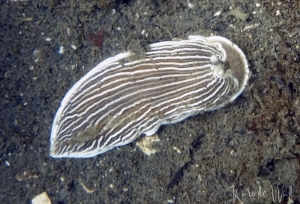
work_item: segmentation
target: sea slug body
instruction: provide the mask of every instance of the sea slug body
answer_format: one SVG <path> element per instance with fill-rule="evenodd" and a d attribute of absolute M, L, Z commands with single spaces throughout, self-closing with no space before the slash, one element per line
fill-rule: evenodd
<path fill-rule="evenodd" d="M 143 57 L 132 59 L 134 54 L 130 52 L 122 53 L 105 60 L 92 69 L 70 89 L 64 98 L 55 116 L 52 128 L 50 153 L 51 157 L 75 157 L 80 158 L 91 157 L 107 151 L 115 147 L 127 144 L 143 134 L 148 136 L 154 134 L 162 124 L 175 123 L 195 114 L 220 108 L 232 101 L 242 92 L 247 83 L 249 76 L 248 62 L 240 48 L 227 39 L 219 36 L 204 37 L 200 36 L 189 36 L 189 40 L 168 41 L 151 44 L 149 49 Z"/>

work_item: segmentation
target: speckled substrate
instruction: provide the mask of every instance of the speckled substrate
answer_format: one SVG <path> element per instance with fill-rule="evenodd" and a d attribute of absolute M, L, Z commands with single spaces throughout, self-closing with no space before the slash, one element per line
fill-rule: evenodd
<path fill-rule="evenodd" d="M 201 1 L 197 3 L 185 0 L 169 3 L 169 1 L 133 1 L 121 5 L 117 2 L 104 3 L 100 1 L 88 1 L 75 4 L 69 1 L 10 1 L 0 1 L 0 59 L 1 63 L 0 76 L 1 112 L 0 117 L 0 183 L 5 184 L 5 188 L 0 188 L 0 200 L 4 203 L 28 203 L 34 196 L 46 191 L 53 203 L 203 203 L 228 203 L 237 202 L 232 196 L 233 188 L 243 203 L 265 203 L 278 202 L 278 197 L 272 199 L 272 191 L 281 195 L 291 193 L 291 199 L 299 203 L 300 195 L 299 154 L 300 134 L 299 49 L 300 5 L 295 1 L 285 1 L 273 3 L 269 1 L 258 2 L 238 1 Z M 93 67 L 105 58 L 127 50 L 143 52 L 149 44 L 174 38 L 185 38 L 190 34 L 207 36 L 211 35 L 221 35 L 231 40 L 239 46 L 247 56 L 252 74 L 248 88 L 234 103 L 216 111 L 192 117 L 180 123 L 161 127 L 157 134 L 161 141 L 153 144 L 157 152 L 148 157 L 133 143 L 90 159 L 54 159 L 49 157 L 49 138 L 53 117 L 63 96 L 72 85 Z M 89 42 L 89 33 L 98 31 L 104 29 L 104 40 L 101 48 L 93 46 L 93 42 Z M 261 196 L 240 196 L 248 190 L 257 194 L 261 188 Z M 282 204 L 289 199 L 284 197 Z"/>

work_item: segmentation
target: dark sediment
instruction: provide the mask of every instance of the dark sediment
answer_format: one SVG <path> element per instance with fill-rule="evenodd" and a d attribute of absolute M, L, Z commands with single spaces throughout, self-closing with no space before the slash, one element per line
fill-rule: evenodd
<path fill-rule="evenodd" d="M 245 1 L 217 1 L 193 3 L 195 7 L 189 8 L 186 0 L 178 1 L 75 1 L 25 1 L 0 1 L 0 92 L 1 96 L 0 143 L 1 176 L 0 200 L 4 203 L 27 203 L 37 194 L 46 191 L 53 203 L 166 203 L 171 200 L 175 203 L 231 203 L 235 200 L 232 196 L 233 185 L 239 196 L 248 190 L 252 192 L 266 191 L 265 196 L 257 197 L 245 196 L 241 198 L 244 203 L 272 203 L 272 191 L 288 194 L 292 188 L 292 199 L 299 203 L 300 197 L 300 108 L 299 73 L 300 53 L 300 6 L 298 0 L 280 2 L 264 1 L 259 5 Z M 179 38 L 186 39 L 188 35 L 198 35 L 209 36 L 210 34 L 224 36 L 240 46 L 248 58 L 252 75 L 246 91 L 231 104 L 219 110 L 195 116 L 176 124 L 161 127 L 158 132 L 161 143 L 157 147 L 159 152 L 149 157 L 144 154 L 135 146 L 135 142 L 89 159 L 54 159 L 49 157 L 49 139 L 53 117 L 64 95 L 71 86 L 93 67 L 104 59 L 127 50 L 141 53 L 147 49 L 147 44 Z M 98 32 L 103 29 L 103 43 L 95 44 L 90 42 L 89 34 Z M 230 6 L 238 9 L 246 15 L 236 14 L 230 11 Z M 92 190 L 92 193 L 87 193 L 83 185 Z M 61 46 L 65 47 L 62 54 L 58 53 Z M 287 196 L 281 199 L 283 204 L 288 200 Z M 214 16 L 220 9 L 222 14 Z"/>

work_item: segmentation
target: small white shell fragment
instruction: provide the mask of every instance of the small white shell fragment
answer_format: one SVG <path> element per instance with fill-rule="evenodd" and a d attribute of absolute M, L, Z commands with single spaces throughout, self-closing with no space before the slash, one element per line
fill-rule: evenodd
<path fill-rule="evenodd" d="M 136 144 L 140 149 L 142 152 L 149 156 L 157 152 L 157 150 L 156 149 L 152 147 L 154 142 L 160 142 L 160 140 L 158 136 L 159 135 L 155 135 L 153 136 L 147 136 L 140 139 L 141 140 L 136 143 Z"/>
<path fill-rule="evenodd" d="M 177 153 L 181 154 L 182 153 L 179 148 L 178 148 L 175 146 L 173 146 L 173 148 Z"/>
<path fill-rule="evenodd" d="M 5 161 L 6 166 L 10 166 L 10 163 L 7 161 Z"/>
<path fill-rule="evenodd" d="M 77 48 L 77 46 L 72 44 L 71 47 L 72 49 L 76 50 Z"/>
<path fill-rule="evenodd" d="M 167 202 L 171 204 L 172 203 L 174 203 L 174 200 L 172 199 L 167 199 Z"/>
<path fill-rule="evenodd" d="M 52 39 L 48 37 L 45 39 L 47 42 L 50 42 Z"/>
<path fill-rule="evenodd" d="M 59 54 L 63 54 L 64 52 L 64 48 L 65 47 L 61 46 L 59 48 L 59 52 L 58 50 Z"/>
<path fill-rule="evenodd" d="M 111 13 L 113 16 L 116 12 L 116 10 L 114 9 L 112 9 Z"/>
<path fill-rule="evenodd" d="M 86 192 L 87 193 L 92 193 L 96 190 L 91 188 L 90 188 L 85 185 L 81 180 L 80 183 L 80 184 L 82 187 Z"/>
<path fill-rule="evenodd" d="M 198 174 L 198 177 L 199 181 L 203 181 L 202 180 L 201 174 Z"/>
<path fill-rule="evenodd" d="M 31 202 L 33 204 L 51 204 L 51 201 L 47 193 L 45 192 L 42 193 L 34 197 Z"/>
<path fill-rule="evenodd" d="M 188 7 L 191 9 L 195 8 L 194 7 L 194 4 L 192 3 L 188 0 L 187 3 Z"/>
<path fill-rule="evenodd" d="M 245 28 L 241 31 L 243 32 L 249 29 L 254 28 L 259 26 L 259 24 L 257 23 L 255 24 L 250 25 L 243 27 Z"/>
<path fill-rule="evenodd" d="M 222 10 L 217 11 L 214 15 L 215 16 L 219 16 L 222 12 Z"/>

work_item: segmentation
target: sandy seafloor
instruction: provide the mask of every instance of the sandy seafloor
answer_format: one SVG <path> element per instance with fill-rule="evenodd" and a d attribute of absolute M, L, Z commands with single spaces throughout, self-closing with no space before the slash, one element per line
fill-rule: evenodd
<path fill-rule="evenodd" d="M 300 2 L 295 0 L 288 1 L 244 1 L 240 0 L 189 1 L 183 0 L 175 1 L 153 0 L 120 2 L 108 1 L 72 1 L 48 0 L 38 1 L 0 0 L 0 104 L 0 203 L 29 203 L 33 197 L 45 191 L 54 204 L 133 203 L 281 203 L 300 203 L 300 71 Z M 162 126 L 157 133 L 161 141 L 153 146 L 159 151 L 151 156 L 147 156 L 136 147 L 136 142 L 88 159 L 53 159 L 49 155 L 51 125 L 55 114 L 64 95 L 80 78 L 102 60 L 121 52 L 129 50 L 140 53 L 144 52 L 149 44 L 179 38 L 185 39 L 190 35 L 220 35 L 232 40 L 244 51 L 248 59 L 252 75 L 245 92 L 232 103 L 219 110 L 194 116 L 175 124 Z M 104 30 L 103 46 L 96 46 L 89 38 L 89 33 Z M 233 13 L 232 9 L 237 9 L 242 13 Z M 60 54 L 60 47 L 64 48 Z"/>

